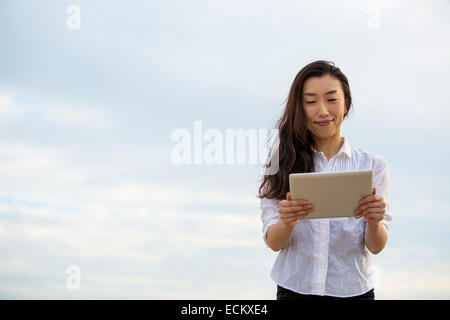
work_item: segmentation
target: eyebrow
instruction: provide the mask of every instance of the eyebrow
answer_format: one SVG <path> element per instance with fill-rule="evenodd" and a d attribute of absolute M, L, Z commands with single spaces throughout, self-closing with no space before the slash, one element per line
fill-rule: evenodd
<path fill-rule="evenodd" d="M 337 93 L 337 90 L 331 90 L 327 92 L 324 94 L 326 95 L 334 93 Z M 316 96 L 316 94 L 314 93 L 305 93 L 304 96 Z"/>

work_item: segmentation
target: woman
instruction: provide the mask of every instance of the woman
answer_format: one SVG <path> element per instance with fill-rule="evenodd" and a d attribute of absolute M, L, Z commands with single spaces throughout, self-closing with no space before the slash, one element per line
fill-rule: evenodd
<path fill-rule="evenodd" d="M 259 196 L 261 202 L 264 242 L 273 250 L 279 252 L 271 271 L 271 277 L 277 284 L 277 299 L 328 299 L 345 298 L 374 300 L 374 278 L 377 274 L 371 265 L 369 252 L 376 255 L 384 249 L 387 239 L 387 231 L 392 219 L 390 203 L 390 188 L 388 167 L 384 158 L 377 154 L 364 151 L 351 145 L 348 139 L 340 135 L 341 125 L 351 109 L 352 100 L 348 81 L 346 77 L 332 62 L 316 61 L 304 67 L 296 76 L 291 86 L 285 110 L 277 124 L 279 136 L 278 148 L 272 155 L 265 167 L 273 166 L 274 158 L 278 161 L 276 174 L 265 174 L 259 189 Z M 290 198 L 288 177 L 290 173 L 332 171 L 360 171 L 373 170 L 373 194 L 363 197 L 353 217 L 325 219 L 303 219 L 310 213 L 314 211 L 314 207 L 306 201 L 295 201 Z"/>

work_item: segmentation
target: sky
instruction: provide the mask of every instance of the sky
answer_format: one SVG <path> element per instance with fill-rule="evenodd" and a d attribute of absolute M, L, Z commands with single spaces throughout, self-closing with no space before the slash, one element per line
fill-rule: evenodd
<path fill-rule="evenodd" d="M 203 132 L 227 137 L 227 130 L 271 130 L 281 115 L 292 80 L 304 65 L 319 59 L 332 61 L 349 77 L 354 109 L 342 124 L 341 133 L 351 145 L 385 157 L 390 173 L 393 220 L 386 249 L 371 257 L 380 277 L 376 289 L 376 299 L 450 299 L 450 203 L 448 158 L 450 138 L 450 110 L 446 95 L 450 81 L 450 1 L 439 0 L 425 1 L 270 1 L 266 0 L 232 1 L 62 1 L 0 0 L 0 299 L 276 299 L 276 285 L 268 275 L 277 254 L 265 246 L 262 237 L 258 192 L 261 168 L 259 163 L 208 164 L 204 161 L 180 164 L 173 160 L 174 132 L 190 132 L 193 145 L 196 138 L 195 122 L 201 124 Z"/>

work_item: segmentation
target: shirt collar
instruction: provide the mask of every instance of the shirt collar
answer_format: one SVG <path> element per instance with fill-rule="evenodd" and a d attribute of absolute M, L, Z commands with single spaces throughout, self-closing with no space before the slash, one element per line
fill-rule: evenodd
<path fill-rule="evenodd" d="M 352 154 L 351 150 L 351 146 L 348 141 L 347 138 L 344 137 L 344 142 L 341 148 L 340 149 L 337 154 L 343 153 L 347 155 L 350 159 Z M 312 148 L 314 152 L 320 154 L 321 152 L 316 150 L 315 148 Z"/>

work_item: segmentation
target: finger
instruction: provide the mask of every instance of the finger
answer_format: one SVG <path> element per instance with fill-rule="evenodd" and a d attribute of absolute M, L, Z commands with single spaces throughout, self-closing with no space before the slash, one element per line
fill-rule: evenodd
<path fill-rule="evenodd" d="M 284 219 L 283 222 L 284 223 L 288 225 L 294 222 L 298 223 L 298 221 L 302 218 L 298 217 L 291 217 L 293 218 Z"/>
<path fill-rule="evenodd" d="M 299 210 L 287 212 L 284 211 L 279 214 L 281 215 L 279 216 L 288 217 L 299 215 L 304 215 L 305 213 L 309 213 L 314 211 L 314 208 L 311 208 L 307 209 Z"/>
<path fill-rule="evenodd" d="M 282 200 L 281 202 L 280 200 L 279 206 L 286 207 L 299 206 L 311 204 L 304 200 Z"/>
<path fill-rule="evenodd" d="M 386 206 L 387 205 L 383 202 L 385 201 L 378 201 L 374 202 L 371 202 L 360 206 L 355 210 L 355 214 L 357 215 L 361 212 L 365 210 L 367 208 L 385 208 Z"/>
<path fill-rule="evenodd" d="M 295 221 L 300 220 L 307 216 L 307 215 L 311 213 L 312 212 L 307 212 L 303 214 L 299 214 L 295 215 L 285 218 L 281 219 L 283 220 L 285 224 L 289 224 Z"/>
<path fill-rule="evenodd" d="M 280 216 L 285 215 L 283 216 L 288 216 L 298 214 L 303 214 L 303 213 L 314 209 L 313 207 L 305 208 L 300 208 L 296 207 L 298 208 L 287 208 L 280 210 L 279 209 Z"/>
<path fill-rule="evenodd" d="M 360 202 L 364 201 L 368 201 L 366 200 L 373 198 L 374 195 L 376 195 L 376 189 L 377 188 L 373 187 L 372 192 L 372 194 L 366 196 L 360 199 Z"/>
<path fill-rule="evenodd" d="M 299 217 L 302 219 L 309 215 L 309 214 L 313 212 L 313 211 L 314 210 L 310 211 L 309 210 L 304 214 Z"/>
<path fill-rule="evenodd" d="M 314 208 L 297 209 L 293 210 L 291 208 L 288 210 L 282 210 L 279 212 L 281 217 L 281 215 L 289 215 L 298 214 L 302 214 L 302 212 L 311 211 L 309 210 L 314 210 Z"/>
<path fill-rule="evenodd" d="M 367 196 L 363 198 L 359 201 L 359 205 L 363 205 L 364 204 L 376 201 L 381 201 L 385 199 L 381 196 L 379 195 L 375 195 L 373 194 L 368 196 Z"/>
<path fill-rule="evenodd" d="M 370 214 L 385 214 L 385 212 L 384 208 L 369 208 L 367 209 L 366 209 L 358 215 L 359 217 L 366 216 Z"/>
<path fill-rule="evenodd" d="M 290 203 L 294 202 L 301 201 L 300 204 L 302 203 L 306 203 L 308 201 L 304 200 L 292 200 L 291 193 L 289 192 L 287 192 L 286 198 L 287 202 L 292 202 Z"/>
<path fill-rule="evenodd" d="M 314 208 L 309 208 L 311 209 L 299 210 L 292 211 L 286 212 L 280 212 L 280 217 L 282 216 L 286 216 L 286 217 L 290 216 L 301 215 L 307 212 L 311 212 L 314 211 Z"/>
<path fill-rule="evenodd" d="M 290 206 L 297 204 L 298 205 L 307 204 L 307 200 L 302 199 L 298 200 L 292 200 L 291 193 L 287 191 L 286 200 L 281 201 L 286 201 L 284 202 L 289 204 L 284 204 Z M 281 204 L 281 202 L 279 203 Z"/>
<path fill-rule="evenodd" d="M 360 204 L 366 201 L 372 197 L 374 195 L 372 194 L 362 197 L 359 201 L 359 205 Z"/>
<path fill-rule="evenodd" d="M 385 207 L 385 205 L 384 201 L 373 201 L 375 202 L 370 202 L 362 205 L 358 207 L 358 209 L 362 210 L 369 207 Z"/>
<path fill-rule="evenodd" d="M 369 214 L 376 213 L 380 213 L 385 214 L 385 208 L 366 208 L 365 210 L 361 211 L 356 214 L 355 213 L 355 218 L 360 218 Z"/>
<path fill-rule="evenodd" d="M 369 216 L 373 214 L 381 214 L 383 215 L 387 212 L 384 209 L 380 208 L 370 208 L 372 209 L 367 209 L 362 212 L 363 213 L 358 214 L 363 217 L 365 216 Z"/>
<path fill-rule="evenodd" d="M 295 205 L 295 201 L 287 200 L 282 200 L 281 202 L 280 200 L 279 207 L 290 207 Z"/>

